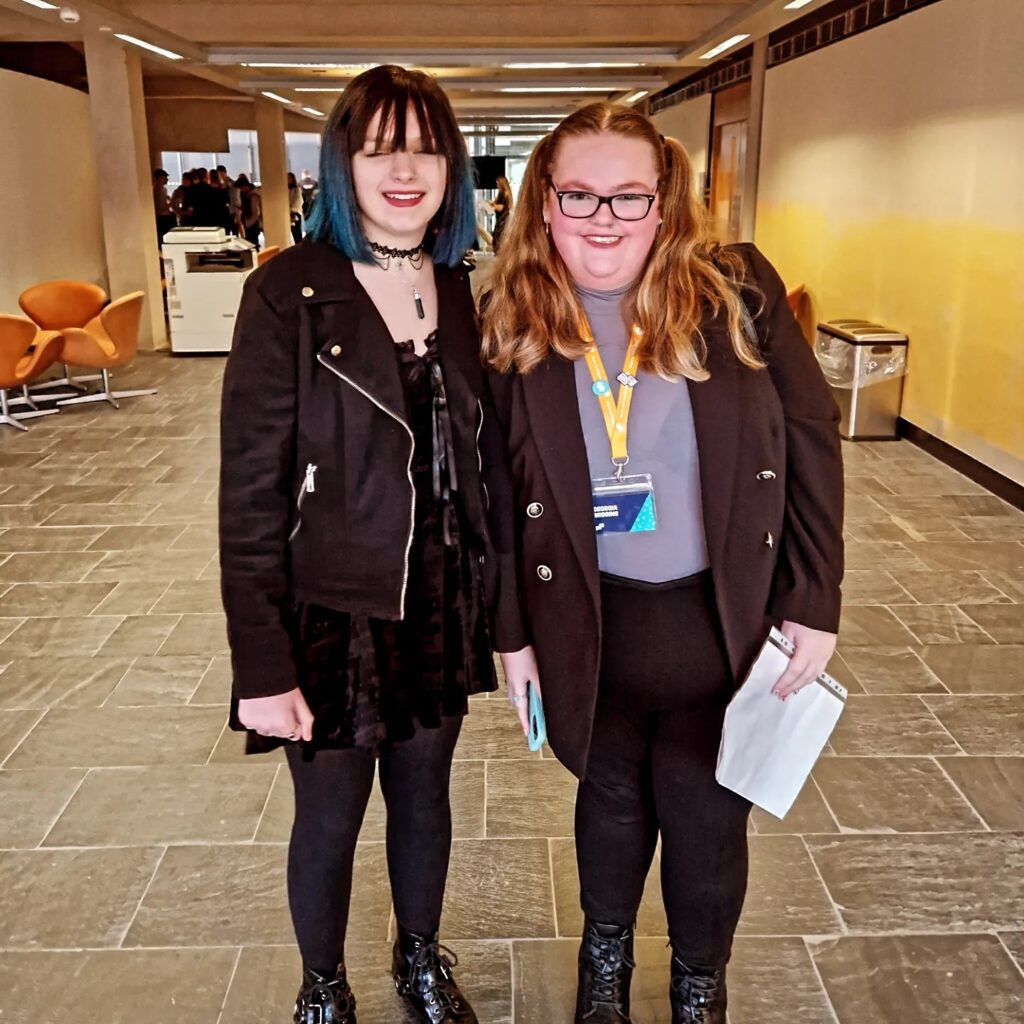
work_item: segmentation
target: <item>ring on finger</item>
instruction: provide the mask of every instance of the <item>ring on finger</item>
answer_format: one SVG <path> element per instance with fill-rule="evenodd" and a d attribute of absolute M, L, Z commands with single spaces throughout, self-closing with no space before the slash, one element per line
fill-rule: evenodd
<path fill-rule="evenodd" d="M 523 698 L 522 695 L 513 694 L 509 694 L 508 698 L 509 702 L 513 704 L 517 704 L 522 701 Z"/>

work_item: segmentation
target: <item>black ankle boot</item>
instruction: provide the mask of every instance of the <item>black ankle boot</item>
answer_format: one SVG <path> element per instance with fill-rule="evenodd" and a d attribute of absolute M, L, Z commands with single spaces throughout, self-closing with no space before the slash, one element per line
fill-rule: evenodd
<path fill-rule="evenodd" d="M 670 997 L 672 1013 L 672 1024 L 726 1024 L 727 993 L 725 967 L 700 967 L 686 963 L 673 954 L 671 969 Z"/>
<path fill-rule="evenodd" d="M 578 983 L 575 1024 L 630 1024 L 630 985 L 635 962 L 633 958 L 633 928 L 602 924 L 587 918 L 578 958 Z"/>
<path fill-rule="evenodd" d="M 357 1024 L 355 1011 L 356 1002 L 347 981 L 344 963 L 340 964 L 333 978 L 322 976 L 311 970 L 304 970 L 302 986 L 297 996 L 293 1018 L 294 1024 Z"/>
<path fill-rule="evenodd" d="M 451 970 L 459 962 L 454 953 L 439 944 L 437 935 L 418 935 L 399 928 L 399 935 L 394 947 L 393 960 L 393 975 L 397 991 L 426 1024 L 478 1024 L 477 1016 L 457 986 Z"/>

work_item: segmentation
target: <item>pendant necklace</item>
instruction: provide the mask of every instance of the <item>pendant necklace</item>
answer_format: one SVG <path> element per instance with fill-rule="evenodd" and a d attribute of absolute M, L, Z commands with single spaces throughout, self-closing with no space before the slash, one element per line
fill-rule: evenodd
<path fill-rule="evenodd" d="M 393 258 L 397 261 L 397 268 L 402 279 L 410 288 L 413 297 L 418 318 L 425 319 L 425 312 L 421 295 L 414 283 L 408 281 L 405 274 L 404 265 L 407 260 L 413 270 L 418 272 L 423 267 L 424 251 L 422 243 L 411 249 L 398 249 L 381 245 L 369 240 L 369 245 L 374 255 L 375 262 L 385 271 L 389 270 Z"/>

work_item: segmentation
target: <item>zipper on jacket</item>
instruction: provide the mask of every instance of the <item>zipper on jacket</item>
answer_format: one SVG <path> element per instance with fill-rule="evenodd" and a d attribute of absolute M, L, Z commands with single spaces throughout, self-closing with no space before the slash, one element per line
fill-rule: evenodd
<path fill-rule="evenodd" d="M 481 485 L 485 501 L 485 507 L 489 509 L 490 505 L 489 495 L 486 483 L 484 481 L 482 456 L 480 448 L 480 439 L 484 423 L 484 412 L 481 400 L 477 399 L 477 404 L 479 420 L 476 432 L 475 441 L 476 452 L 478 460 L 478 468 Z"/>
<path fill-rule="evenodd" d="M 296 522 L 288 538 L 289 542 L 292 541 L 299 531 L 302 523 L 301 514 L 302 505 L 305 499 L 306 495 L 315 491 L 315 477 L 318 467 L 312 463 L 308 463 L 306 468 L 304 481 L 296 500 Z"/>
<path fill-rule="evenodd" d="M 416 494 L 412 471 L 415 449 L 415 438 L 411 429 L 405 420 L 384 405 L 371 394 L 332 366 L 318 352 L 317 360 L 342 381 L 352 387 L 370 401 L 383 412 L 400 424 L 409 436 L 410 448 L 407 466 L 407 476 L 410 488 L 411 500 L 409 528 L 404 558 L 403 579 L 400 602 L 400 616 L 404 619 L 406 591 L 408 587 L 410 554 L 414 536 L 415 522 Z"/>

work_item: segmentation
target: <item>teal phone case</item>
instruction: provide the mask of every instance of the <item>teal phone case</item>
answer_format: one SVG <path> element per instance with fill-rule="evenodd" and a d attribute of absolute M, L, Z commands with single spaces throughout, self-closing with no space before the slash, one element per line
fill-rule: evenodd
<path fill-rule="evenodd" d="M 543 746 L 546 740 L 546 726 L 541 698 L 537 693 L 532 683 L 528 683 L 527 689 L 528 709 L 528 746 L 531 751 L 537 751 Z"/>

